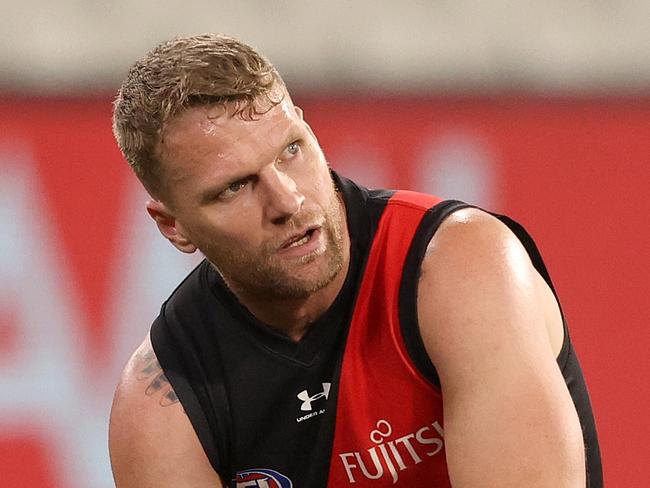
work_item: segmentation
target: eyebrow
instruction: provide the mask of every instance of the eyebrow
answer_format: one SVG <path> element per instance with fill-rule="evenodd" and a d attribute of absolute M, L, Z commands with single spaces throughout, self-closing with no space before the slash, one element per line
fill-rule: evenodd
<path fill-rule="evenodd" d="M 204 205 L 211 202 L 216 197 L 226 188 L 231 184 L 247 177 L 243 176 L 237 177 L 236 176 L 228 179 L 224 182 L 210 185 L 199 191 L 199 204 Z"/>
<path fill-rule="evenodd" d="M 230 185 L 236 182 L 250 178 L 251 174 L 243 173 L 233 175 L 221 183 L 212 184 L 202 189 L 198 192 L 199 198 L 199 204 L 203 205 L 209 203 Z"/>
<path fill-rule="evenodd" d="M 304 134 L 303 132 L 304 128 L 294 126 L 289 130 L 288 134 L 283 143 L 281 151 L 282 151 L 290 144 L 298 140 L 305 140 Z"/>

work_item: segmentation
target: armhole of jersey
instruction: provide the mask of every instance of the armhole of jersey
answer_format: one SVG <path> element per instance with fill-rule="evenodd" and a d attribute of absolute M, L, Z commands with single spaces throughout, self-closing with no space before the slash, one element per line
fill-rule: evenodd
<path fill-rule="evenodd" d="M 435 387 L 440 388 L 440 382 L 438 374 L 426 350 L 421 336 L 417 314 L 417 289 L 421 272 L 421 264 L 424 258 L 429 242 L 442 222 L 450 215 L 457 210 L 472 206 L 460 201 L 448 200 L 442 202 L 427 210 L 422 219 L 411 243 L 406 259 L 401 280 L 399 295 L 399 312 L 401 332 L 406 350 L 414 366 Z"/>
<path fill-rule="evenodd" d="M 218 416 L 218 425 L 212 425 L 208 420 L 205 412 L 211 409 L 210 403 L 215 401 L 209 398 L 207 391 L 198 391 L 203 389 L 196 383 L 187 379 L 193 374 L 189 371 L 197 371 L 197 365 L 188 366 L 178 352 L 178 339 L 171 330 L 164 317 L 164 306 L 163 311 L 153 324 L 150 331 L 151 343 L 157 358 L 163 370 L 191 423 L 193 428 L 212 467 L 225 483 L 231 477 L 230 460 L 226 457 L 230 450 L 228 439 L 229 424 Z M 229 412 L 224 383 L 220 382 L 214 389 L 219 392 L 221 411 Z M 219 359 L 214 362 L 220 364 Z"/>
<path fill-rule="evenodd" d="M 564 335 L 562 346 L 557 358 L 557 363 L 561 371 L 579 416 L 585 448 L 587 483 L 588 488 L 603 488 L 603 478 L 601 457 L 596 426 L 584 376 L 575 351 L 572 345 L 566 319 L 562 310 L 561 304 L 547 269 L 544 263 L 539 250 L 530 235 L 522 225 L 506 216 L 496 214 L 492 214 L 510 228 L 513 233 L 518 237 L 527 251 L 534 266 L 547 283 L 554 295 L 562 316 Z"/>
<path fill-rule="evenodd" d="M 497 218 L 511 230 L 520 241 L 526 250 L 535 268 L 545 281 L 551 290 L 554 296 L 560 311 L 563 325 L 563 333 L 564 333 L 562 345 L 559 353 L 556 359 L 561 370 L 565 370 L 570 350 L 570 339 L 569 332 L 565 316 L 558 296 L 540 252 L 533 239 L 523 226 L 517 222 L 506 216 L 493 213 L 490 214 Z"/>
<path fill-rule="evenodd" d="M 400 289 L 399 305 L 400 323 L 402 335 L 406 349 L 413 364 L 424 377 L 436 387 L 440 389 L 440 381 L 436 368 L 430 359 L 425 347 L 421 336 L 417 314 L 417 287 L 421 272 L 421 267 L 429 242 L 443 221 L 454 212 L 464 208 L 480 208 L 460 201 L 448 200 L 440 203 L 427 211 L 420 224 L 410 247 L 405 264 Z M 559 306 L 562 317 L 564 334 L 563 342 L 556 361 L 562 371 L 566 365 L 570 350 L 570 341 L 568 329 L 562 309 L 550 276 L 539 251 L 532 238 L 523 226 L 506 216 L 487 212 L 497 218 L 509 228 L 520 241 L 528 253 L 532 263 L 551 289 Z"/>

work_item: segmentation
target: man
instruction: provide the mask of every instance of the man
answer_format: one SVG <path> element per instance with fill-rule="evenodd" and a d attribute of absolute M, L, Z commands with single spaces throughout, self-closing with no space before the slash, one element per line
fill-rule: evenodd
<path fill-rule="evenodd" d="M 331 171 L 314 135 L 274 67 L 250 47 L 227 36 L 205 35 L 164 42 L 131 68 L 115 102 L 114 129 L 121 150 L 152 197 L 146 207 L 164 237 L 183 253 L 203 252 L 206 258 L 166 301 L 147 338 L 129 360 L 117 390 L 110 420 L 111 459 L 117 488 L 176 487 L 376 487 L 396 485 L 410 487 L 598 487 L 602 485 L 596 432 L 582 376 L 545 268 L 530 238 L 518 224 L 461 203 L 409 192 L 369 191 Z"/>

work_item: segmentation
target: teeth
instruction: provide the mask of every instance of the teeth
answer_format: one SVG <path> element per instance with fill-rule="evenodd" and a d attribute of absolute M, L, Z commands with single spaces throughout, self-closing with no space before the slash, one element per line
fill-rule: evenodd
<path fill-rule="evenodd" d="M 305 235 L 303 238 L 290 244 L 288 247 L 296 247 L 305 244 L 309 239 L 309 235 Z"/>

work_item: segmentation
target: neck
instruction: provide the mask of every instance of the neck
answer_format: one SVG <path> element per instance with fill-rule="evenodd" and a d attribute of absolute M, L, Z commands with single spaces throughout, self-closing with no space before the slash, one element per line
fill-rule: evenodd
<path fill-rule="evenodd" d="M 346 243 L 344 261 L 340 271 L 328 285 L 304 298 L 286 298 L 280 299 L 276 298 L 255 296 L 236 290 L 232 290 L 242 304 L 258 319 L 270 327 L 279 331 L 286 335 L 296 342 L 300 340 L 308 330 L 310 325 L 326 312 L 333 303 L 344 284 L 349 266 L 349 243 Z"/>

